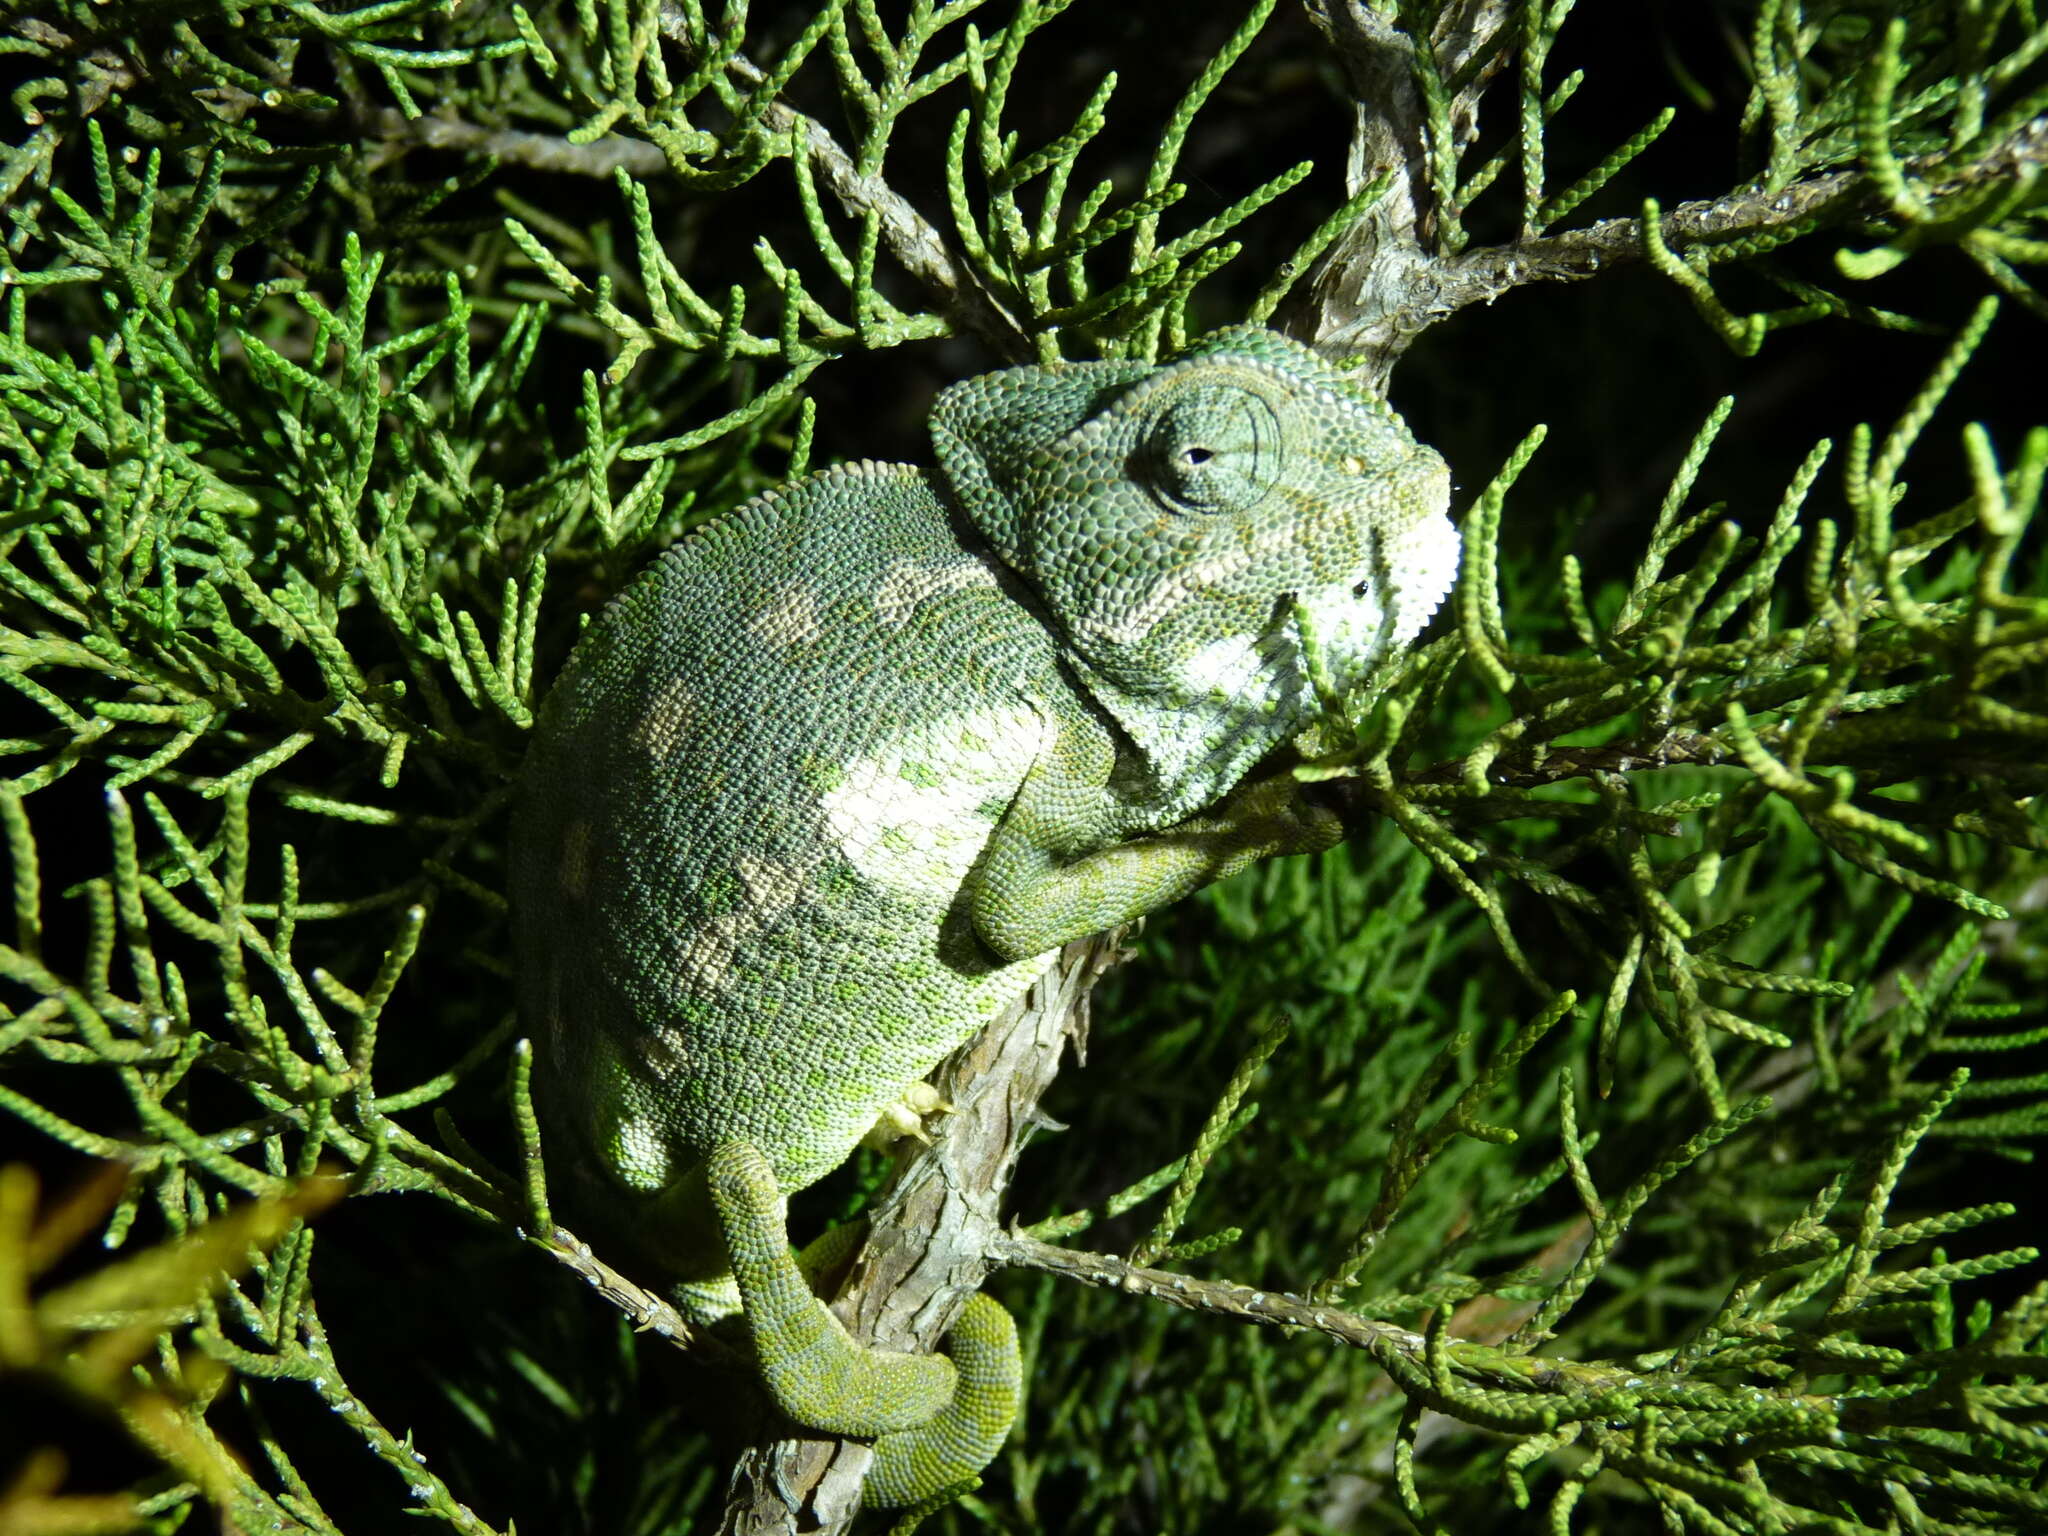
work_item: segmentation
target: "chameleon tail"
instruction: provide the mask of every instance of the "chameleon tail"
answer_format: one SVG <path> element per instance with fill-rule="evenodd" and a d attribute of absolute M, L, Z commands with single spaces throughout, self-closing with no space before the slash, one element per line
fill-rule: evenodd
<path fill-rule="evenodd" d="M 880 1437 L 865 1485 L 864 1500 L 870 1506 L 896 1508 L 912 1505 L 978 1474 L 998 1453 L 1017 1415 L 1021 1391 L 1021 1359 L 1016 1326 L 1008 1311 L 991 1297 L 978 1293 L 970 1297 L 948 1335 L 947 1344 L 958 1373 L 954 1395 L 945 1409 L 925 1426 Z"/>
<path fill-rule="evenodd" d="M 879 1437 L 865 1492 L 866 1503 L 883 1508 L 913 1505 L 974 1476 L 996 1456 L 1014 1421 L 1021 1395 L 1021 1359 L 1015 1323 L 1000 1303 L 979 1294 L 970 1298 L 947 1338 L 952 1359 L 867 1349 L 855 1343 L 810 1289 L 786 1240 L 777 1183 L 766 1157 L 748 1142 L 729 1142 L 716 1149 L 706 1170 L 762 1375 L 777 1404 L 794 1422 L 828 1433 Z"/>
<path fill-rule="evenodd" d="M 778 1407 L 794 1422 L 830 1434 L 874 1436 L 921 1426 L 942 1412 L 953 1395 L 955 1366 L 943 1357 L 874 1350 L 857 1345 L 811 1290 L 788 1244 L 777 1182 L 766 1156 L 749 1142 L 723 1143 L 707 1162 L 707 1178 L 741 1296 L 743 1314 L 765 1384 Z"/>

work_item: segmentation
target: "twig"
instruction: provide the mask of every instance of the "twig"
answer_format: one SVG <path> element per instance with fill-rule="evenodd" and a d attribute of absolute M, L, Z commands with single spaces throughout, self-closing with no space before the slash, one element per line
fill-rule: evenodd
<path fill-rule="evenodd" d="M 1309 312 L 1288 327 L 1328 352 L 1364 356 L 1368 375 L 1381 378 L 1425 329 L 1471 305 L 1488 303 L 1528 283 L 1580 281 L 1612 267 L 1647 260 L 1641 218 L 1617 216 L 1567 233 L 1478 248 L 1457 254 L 1427 254 L 1414 238 L 1429 231 L 1409 212 L 1407 224 L 1388 224 L 1387 198 L 1358 227 L 1335 242 L 1323 265 L 1303 290 Z M 1719 198 L 1681 203 L 1662 215 L 1663 242 L 1676 251 L 1795 228 L 1803 223 L 1847 225 L 1886 213 L 1886 198 L 1859 169 L 1812 176 L 1773 193 L 1750 187 Z M 1945 185 L 1957 191 L 2048 164 L 2048 119 L 2036 118 L 1993 146 L 1967 167 L 1946 169 Z M 1937 154 L 1908 164 L 1929 170 L 1943 163 Z"/>
<path fill-rule="evenodd" d="M 667 170 L 667 160 L 658 146 L 643 140 L 611 135 L 587 144 L 575 144 L 565 137 L 507 129 L 491 129 L 436 113 L 409 120 L 395 109 L 383 108 L 358 112 L 355 124 L 364 135 L 394 146 L 407 145 L 485 155 L 501 161 L 546 171 L 608 178 L 621 168 L 635 178 L 654 178 Z"/>
<path fill-rule="evenodd" d="M 591 1287 L 630 1318 L 638 1331 L 655 1333 L 682 1348 L 695 1349 L 707 1336 L 687 1322 L 670 1304 L 595 1257 L 590 1246 L 559 1225 L 544 1239 L 535 1239 L 551 1256 L 583 1278 Z"/>
<path fill-rule="evenodd" d="M 1385 1368 L 1405 1378 L 1428 1359 L 1431 1341 L 1425 1334 L 1321 1304 L 1290 1293 L 1273 1293 L 1226 1281 L 1212 1281 L 1134 1265 L 1114 1256 L 1059 1247 L 1013 1231 L 998 1239 L 990 1256 L 1001 1262 L 1040 1270 L 1087 1284 L 1151 1298 L 1187 1310 L 1228 1317 L 1256 1325 L 1314 1332 L 1367 1351 Z M 1656 1389 L 1668 1380 L 1638 1363 L 1575 1360 L 1510 1352 L 1474 1340 L 1452 1338 L 1443 1345 L 1450 1365 L 1464 1378 L 1517 1391 L 1591 1396 Z M 1718 1391 L 1713 1383 L 1671 1376 L 1667 1384 L 1700 1398 Z M 1818 1397 L 1790 1399 L 1791 1405 L 1830 1409 L 1829 1399 Z M 1731 1403 L 1741 1398 L 1742 1388 L 1729 1391 Z"/>
<path fill-rule="evenodd" d="M 765 107 L 759 120 L 772 137 L 794 137 L 809 158 L 813 172 L 849 216 L 861 221 L 872 213 L 878 221 L 880 242 L 896 262 L 934 296 L 941 310 L 958 326 L 980 335 L 1000 356 L 1015 362 L 1030 362 L 1036 355 L 1027 331 L 986 291 L 954 249 L 911 204 L 882 180 L 861 175 L 853 158 L 822 124 L 778 100 Z M 660 23 L 664 36 L 687 47 L 691 41 L 681 7 L 665 2 Z M 728 68 L 750 89 L 766 80 L 765 72 L 743 56 L 735 56 Z"/>

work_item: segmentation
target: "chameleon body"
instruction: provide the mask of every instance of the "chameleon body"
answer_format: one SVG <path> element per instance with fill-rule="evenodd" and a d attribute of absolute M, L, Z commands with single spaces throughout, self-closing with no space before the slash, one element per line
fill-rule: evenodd
<path fill-rule="evenodd" d="M 879 1436 L 869 1501 L 910 1503 L 978 1472 L 1006 1435 L 1018 1388 L 1015 1333 L 1001 1307 L 977 1297 L 950 1336 L 953 1361 L 859 1348 L 809 1290 L 783 1231 L 786 1196 L 832 1171 L 876 1124 L 912 1120 L 922 1078 L 1041 976 L 1058 947 L 1166 905 L 1263 857 L 1330 846 L 1336 819 L 1304 804 L 1290 779 L 1247 776 L 1317 715 L 1304 632 L 1341 689 L 1416 635 L 1451 584 L 1458 556 L 1445 465 L 1385 406 L 1297 343 L 1245 327 L 1215 333 L 1163 365 L 1104 362 L 1011 369 L 950 387 L 931 416 L 939 467 L 845 464 L 763 496 L 672 547 L 590 627 L 542 711 L 523 780 L 514 865 L 524 1016 L 540 1047 L 550 1155 L 591 1169 L 698 1320 L 741 1309 L 768 1390 L 789 1417 L 820 1432 Z"/>

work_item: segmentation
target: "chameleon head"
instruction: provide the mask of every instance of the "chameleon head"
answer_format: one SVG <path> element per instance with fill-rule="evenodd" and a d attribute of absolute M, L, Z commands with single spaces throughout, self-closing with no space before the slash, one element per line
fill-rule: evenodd
<path fill-rule="evenodd" d="M 1300 618 L 1321 648 L 1334 683 L 1349 687 L 1419 632 L 1455 579 L 1459 542 L 1447 515 L 1449 472 L 1388 407 L 1302 346 L 1261 329 L 1237 328 L 1214 333 L 1157 369 L 1110 363 L 994 374 L 948 391 L 933 418 L 941 459 L 969 517 L 1041 595 L 1068 648 L 1110 689 L 1162 703 L 1294 719 L 1310 707 Z"/>

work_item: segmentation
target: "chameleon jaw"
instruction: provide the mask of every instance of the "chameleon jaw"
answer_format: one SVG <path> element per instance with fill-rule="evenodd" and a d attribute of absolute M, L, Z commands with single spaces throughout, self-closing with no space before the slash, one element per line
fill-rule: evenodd
<path fill-rule="evenodd" d="M 1331 682 L 1340 692 L 1361 685 L 1381 663 L 1420 633 L 1453 585 L 1459 561 L 1459 538 L 1447 517 L 1435 516 L 1421 521 L 1393 548 L 1376 548 L 1364 569 L 1276 603 L 1275 622 L 1256 635 L 1226 636 L 1195 649 L 1176 671 L 1182 698 L 1227 703 L 1233 712 L 1248 719 L 1295 711 L 1313 692 L 1306 653 L 1310 642 L 1321 652 Z"/>

